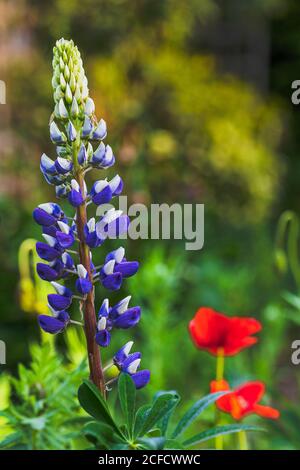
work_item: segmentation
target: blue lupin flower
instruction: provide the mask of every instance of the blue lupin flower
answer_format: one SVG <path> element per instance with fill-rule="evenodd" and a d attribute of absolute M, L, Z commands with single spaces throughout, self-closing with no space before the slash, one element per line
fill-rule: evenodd
<path fill-rule="evenodd" d="M 91 116 L 95 111 L 95 105 L 93 100 L 89 97 L 88 97 L 85 104 L 84 113 L 89 116 Z"/>
<path fill-rule="evenodd" d="M 87 116 L 85 116 L 84 121 L 82 128 L 81 134 L 82 138 L 88 138 L 90 135 L 92 131 L 93 127 L 93 125 L 89 117 Z"/>
<path fill-rule="evenodd" d="M 105 288 L 112 290 L 118 290 L 121 286 L 123 278 L 131 277 L 136 273 L 139 267 L 139 263 L 136 261 L 128 262 L 125 258 L 125 252 L 124 248 L 120 247 L 120 248 L 109 253 L 106 257 L 105 262 L 103 266 L 100 270 L 100 280 Z"/>
<path fill-rule="evenodd" d="M 76 288 L 79 293 L 83 295 L 87 294 L 88 293 L 92 290 L 92 284 L 90 280 L 89 281 L 88 273 L 85 267 L 81 264 L 80 263 L 77 267 L 78 278 L 76 281 Z"/>
<path fill-rule="evenodd" d="M 57 241 L 55 238 L 49 235 L 45 234 L 42 235 L 45 239 L 47 243 L 39 242 L 36 243 L 36 250 L 39 257 L 44 260 L 49 261 L 53 261 L 61 256 L 62 252 L 62 250 Z"/>
<path fill-rule="evenodd" d="M 62 175 L 70 173 L 73 167 L 73 165 L 72 161 L 65 159 L 67 158 L 58 157 L 55 161 L 55 166 L 57 173 L 61 174 Z"/>
<path fill-rule="evenodd" d="M 106 214 L 97 222 L 96 227 L 96 232 L 99 239 L 102 239 L 107 237 L 116 238 L 122 234 L 127 233 L 130 222 L 129 217 L 120 210 L 116 210 L 113 208 L 108 210 Z"/>
<path fill-rule="evenodd" d="M 114 363 L 118 368 L 121 372 L 126 373 L 130 375 L 137 389 L 141 389 L 149 383 L 150 379 L 150 371 L 146 369 L 144 370 L 138 370 L 141 360 L 141 353 L 139 352 L 134 353 L 130 354 L 131 349 L 133 345 L 132 340 L 123 346 L 114 356 Z"/>
<path fill-rule="evenodd" d="M 40 204 L 33 212 L 33 217 L 36 222 L 40 225 L 45 226 L 49 226 L 54 224 L 64 216 L 63 212 L 58 204 L 54 203 L 46 203 L 44 204 Z"/>
<path fill-rule="evenodd" d="M 124 329 L 132 328 L 139 322 L 141 315 L 141 310 L 139 306 L 128 308 L 129 303 L 131 298 L 131 295 L 122 300 L 113 307 L 110 312 L 110 317 L 112 321 L 115 328 Z"/>
<path fill-rule="evenodd" d="M 61 332 L 66 328 L 70 321 L 70 317 L 68 313 L 63 311 L 62 311 L 55 317 L 48 315 L 39 315 L 38 317 L 38 321 L 41 328 L 46 332 L 52 334 L 56 334 Z"/>
<path fill-rule="evenodd" d="M 62 221 L 58 221 L 57 224 L 58 225 L 60 230 L 57 231 L 56 234 L 57 241 L 61 248 L 65 249 L 70 248 L 73 244 L 75 240 L 74 234 L 72 228 L 69 227 L 66 223 Z"/>
<path fill-rule="evenodd" d="M 72 297 L 58 294 L 48 294 L 48 302 L 51 307 L 56 311 L 61 311 L 66 309 L 71 305 L 72 301 Z"/>
<path fill-rule="evenodd" d="M 77 134 L 76 130 L 72 122 L 70 121 L 69 121 L 67 129 L 67 134 L 69 142 L 74 142 L 76 140 Z"/>
<path fill-rule="evenodd" d="M 61 258 L 62 266 L 63 264 L 63 269 L 69 270 L 73 270 L 75 267 L 74 261 L 71 255 L 70 254 L 65 252 L 62 256 Z"/>
<path fill-rule="evenodd" d="M 97 332 L 95 338 L 96 342 L 99 346 L 106 347 L 110 344 L 111 337 L 110 332 L 109 333 L 107 322 L 108 324 L 108 320 L 107 318 L 103 316 L 99 320 L 97 324 Z"/>
<path fill-rule="evenodd" d="M 102 119 L 101 118 L 97 126 L 94 130 L 92 136 L 93 140 L 103 140 L 107 135 L 107 129 L 106 122 Z"/>
<path fill-rule="evenodd" d="M 98 315 L 97 332 L 95 338 L 96 342 L 99 346 L 106 347 L 109 345 L 111 337 L 110 332 L 112 328 L 112 324 L 109 318 L 109 314 L 110 310 L 109 305 L 109 301 L 108 299 L 104 299 L 98 313 Z"/>
<path fill-rule="evenodd" d="M 117 196 L 121 194 L 123 189 L 123 181 L 119 175 L 116 175 L 109 183 L 110 188 L 112 192 L 112 197 Z"/>
<path fill-rule="evenodd" d="M 134 327 L 140 321 L 141 311 L 139 306 L 129 306 L 131 296 L 129 295 L 110 307 L 108 299 L 104 299 L 98 313 L 98 319 L 95 312 L 93 285 L 99 280 L 107 290 L 119 290 L 124 279 L 133 275 L 137 272 L 139 265 L 138 261 L 127 261 L 124 248 L 120 247 L 104 255 L 103 266 L 95 268 L 90 250 L 99 247 L 104 244 L 107 238 L 115 238 L 128 231 L 129 219 L 127 215 L 114 208 L 110 209 L 96 222 L 94 217 L 87 218 L 87 206 L 91 204 L 98 206 L 109 203 L 113 198 L 120 195 L 123 189 L 123 182 L 120 176 L 116 174 L 110 181 L 106 178 L 96 180 L 88 192 L 85 183 L 85 172 L 94 169 L 106 169 L 115 164 L 115 157 L 111 147 L 102 143 L 107 135 L 107 126 L 103 119 L 97 120 L 94 101 L 89 97 L 88 85 L 79 51 L 72 41 L 60 39 L 54 48 L 53 71 L 54 120 L 50 122 L 50 137 L 55 146 L 56 158 L 53 160 L 45 154 L 41 155 L 40 168 L 47 183 L 54 185 L 57 198 L 66 198 L 72 207 L 72 213 L 67 217 L 58 204 L 52 202 L 38 205 L 33 212 L 34 221 L 41 226 L 44 241 L 37 242 L 36 250 L 42 262 L 37 263 L 36 269 L 40 278 L 51 283 L 56 292 L 48 295 L 48 307 L 53 315 L 39 315 L 38 321 L 41 328 L 51 334 L 61 333 L 71 323 L 81 323 L 71 320 L 67 310 L 77 298 L 81 303 L 88 349 L 89 365 L 92 379 L 105 396 L 106 387 L 104 373 L 99 367 L 100 359 L 100 350 L 95 346 L 108 347 L 114 330 Z M 130 353 L 133 344 L 131 340 L 116 353 L 113 360 L 120 372 L 131 375 L 137 389 L 141 388 L 149 382 L 150 374 L 149 370 L 139 370 L 141 358 L 140 352 Z M 76 266 L 70 253 L 77 255 L 79 259 Z M 66 280 L 73 285 L 72 290 L 62 283 Z M 72 294 L 75 287 L 81 296 Z"/>
<path fill-rule="evenodd" d="M 77 157 L 78 163 L 83 166 L 84 165 L 86 164 L 88 159 L 87 152 L 85 145 L 82 143 Z"/>
<path fill-rule="evenodd" d="M 96 225 L 95 218 L 91 218 L 85 225 L 84 229 L 85 241 L 87 245 L 91 248 L 94 248 L 102 244 L 105 239 L 104 237 L 102 240 L 98 237 L 96 231 Z"/>
<path fill-rule="evenodd" d="M 50 137 L 52 141 L 53 142 L 58 144 L 66 142 L 66 136 L 60 131 L 58 127 L 54 121 L 52 121 L 50 125 Z"/>
<path fill-rule="evenodd" d="M 108 180 L 99 180 L 94 183 L 91 189 L 90 193 L 92 200 L 95 205 L 99 205 L 107 203 L 109 203 L 113 196 L 113 194 L 110 185 L 107 181 Z"/>
<path fill-rule="evenodd" d="M 53 175 L 57 173 L 57 168 L 56 170 L 55 162 L 51 159 L 44 153 L 43 153 L 41 157 L 40 168 L 42 172 L 50 175 Z"/>
<path fill-rule="evenodd" d="M 78 183 L 75 179 L 72 179 L 71 182 L 71 190 L 68 195 L 68 199 L 70 203 L 71 204 L 75 207 L 77 207 L 83 203 L 84 199 L 83 195 L 82 195 L 80 187 Z"/>

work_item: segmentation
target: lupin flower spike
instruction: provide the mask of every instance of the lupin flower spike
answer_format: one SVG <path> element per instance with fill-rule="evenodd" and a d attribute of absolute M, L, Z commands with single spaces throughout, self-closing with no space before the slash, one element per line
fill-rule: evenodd
<path fill-rule="evenodd" d="M 120 211 L 113 209 L 109 210 L 98 220 L 93 217 L 87 219 L 87 204 L 93 203 L 96 207 L 108 203 L 115 197 L 120 195 L 123 189 L 123 181 L 119 175 L 114 176 L 110 181 L 103 176 L 96 180 L 90 189 L 86 187 L 85 174 L 88 169 L 107 169 L 115 163 L 115 157 L 111 147 L 103 142 L 107 135 L 107 125 L 103 119 L 97 121 L 94 102 L 89 95 L 88 84 L 80 54 L 72 40 L 59 39 L 54 47 L 52 87 L 55 106 L 50 125 L 50 138 L 56 148 L 56 155 L 54 159 L 45 154 L 41 156 L 40 169 L 47 182 L 55 187 L 56 197 L 66 199 L 70 205 L 70 214 L 67 218 L 59 204 L 53 202 L 41 204 L 33 211 L 34 220 L 41 226 L 44 241 L 36 243 L 36 250 L 42 261 L 38 263 L 36 269 L 40 278 L 51 283 L 56 292 L 48 295 L 49 314 L 40 315 L 38 319 L 41 328 L 52 335 L 63 331 L 73 323 L 80 323 L 71 319 L 67 310 L 74 301 L 79 300 L 83 317 L 91 379 L 105 397 L 107 389 L 101 362 L 100 348 L 109 346 L 113 330 L 131 328 L 139 322 L 141 314 L 140 306 L 128 307 L 132 297 L 128 296 L 110 308 L 108 299 L 104 299 L 96 317 L 94 298 L 94 289 L 101 284 L 110 291 L 119 289 L 124 279 L 135 274 L 139 266 L 138 261 L 127 261 L 124 248 L 120 247 L 103 257 L 103 265 L 96 269 L 93 264 L 91 250 L 100 247 L 108 237 L 115 238 L 128 230 L 129 218 Z M 113 361 L 121 373 L 130 374 L 137 388 L 141 388 L 149 382 L 150 374 L 148 370 L 139 370 L 141 353 L 129 354 L 133 343 L 130 341 L 114 355 Z M 73 284 L 71 289 L 63 284 L 64 280 Z M 75 288 L 78 294 L 74 296 Z"/>

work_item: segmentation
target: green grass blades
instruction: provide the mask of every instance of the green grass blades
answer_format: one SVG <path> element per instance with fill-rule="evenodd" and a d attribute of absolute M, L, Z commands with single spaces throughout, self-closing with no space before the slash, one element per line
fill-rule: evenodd
<path fill-rule="evenodd" d="M 194 421 L 209 405 L 213 403 L 219 398 L 229 392 L 218 392 L 207 395 L 201 399 L 196 402 L 184 415 L 179 422 L 172 434 L 172 438 L 178 438 Z"/>

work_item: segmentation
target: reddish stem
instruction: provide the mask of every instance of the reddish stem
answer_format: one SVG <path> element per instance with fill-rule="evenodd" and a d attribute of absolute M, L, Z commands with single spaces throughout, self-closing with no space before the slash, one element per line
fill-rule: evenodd
<path fill-rule="evenodd" d="M 97 327 L 94 300 L 94 287 L 87 295 L 83 303 L 84 321 L 84 327 L 87 345 L 88 357 L 90 373 L 90 378 L 94 384 L 98 387 L 105 399 L 106 390 L 104 376 L 101 361 L 100 349 L 95 340 L 95 335 Z M 77 208 L 77 213 L 76 222 L 79 241 L 79 251 L 80 261 L 87 271 L 89 279 L 92 283 L 92 276 L 90 264 L 90 251 L 88 246 L 85 242 L 84 233 L 84 227 L 87 221 L 86 203 L 85 202 Z M 81 172 L 79 171 L 76 178 L 83 195 L 84 191 L 84 178 Z"/>

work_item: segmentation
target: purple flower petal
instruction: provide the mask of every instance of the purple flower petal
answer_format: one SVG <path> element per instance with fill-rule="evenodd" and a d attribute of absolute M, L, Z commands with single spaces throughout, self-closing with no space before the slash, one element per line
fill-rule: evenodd
<path fill-rule="evenodd" d="M 71 205 L 72 205 L 75 207 L 77 207 L 83 203 L 83 198 L 81 192 L 77 191 L 73 189 L 69 192 L 68 197 L 68 199 Z"/>
<path fill-rule="evenodd" d="M 88 293 L 92 290 L 92 284 L 89 279 L 78 278 L 76 281 L 76 287 L 77 291 L 83 295 L 87 294 Z"/>
<path fill-rule="evenodd" d="M 92 200 L 94 204 L 99 205 L 107 203 L 109 203 L 112 198 L 112 193 L 111 189 L 109 185 L 106 186 L 106 187 L 99 192 L 97 194 L 95 191 L 92 197 Z"/>
<path fill-rule="evenodd" d="M 46 226 L 50 226 L 56 223 L 56 218 L 52 215 L 49 214 L 44 210 L 40 208 L 36 208 L 33 212 L 33 217 L 36 223 L 37 223 L 40 225 Z"/>
<path fill-rule="evenodd" d="M 140 389 L 147 385 L 149 383 L 150 379 L 150 375 L 151 375 L 149 370 L 143 370 L 136 372 L 137 373 L 131 375 L 131 377 L 135 383 L 136 389 Z"/>
<path fill-rule="evenodd" d="M 40 278 L 47 281 L 51 281 L 55 280 L 59 277 L 59 273 L 53 268 L 46 264 L 42 263 L 37 263 L 36 267 L 37 271 L 38 274 Z"/>
<path fill-rule="evenodd" d="M 134 326 L 139 322 L 141 315 L 141 310 L 139 306 L 135 307 L 133 307 L 128 309 L 125 313 L 121 314 L 117 319 L 113 320 L 113 323 L 114 327 L 122 329 L 126 329 L 130 328 Z"/>
<path fill-rule="evenodd" d="M 107 347 L 110 343 L 111 336 L 109 332 L 105 329 L 106 330 L 102 330 L 96 333 L 95 339 L 97 344 L 103 347 Z"/>
<path fill-rule="evenodd" d="M 123 362 L 121 366 L 122 371 L 127 372 L 129 371 L 127 370 L 131 363 L 135 361 L 136 360 L 141 358 L 141 354 L 140 352 L 136 352 L 131 354 L 123 361 Z"/>
<path fill-rule="evenodd" d="M 56 232 L 56 237 L 60 246 L 65 249 L 70 248 L 73 244 L 75 240 L 74 237 L 73 233 L 71 231 L 69 234 L 59 231 Z"/>
<path fill-rule="evenodd" d="M 38 317 L 38 321 L 40 326 L 44 331 L 49 333 L 54 334 L 58 333 L 64 330 L 64 329 L 67 325 L 69 320 L 69 316 L 67 315 L 63 321 L 57 318 L 47 315 L 39 315 Z"/>
<path fill-rule="evenodd" d="M 114 269 L 115 272 L 119 272 L 123 275 L 122 276 L 126 278 L 132 276 L 137 272 L 139 267 L 139 263 L 136 261 L 130 261 L 132 262 L 126 261 L 127 262 L 122 261 L 122 262 L 116 265 Z"/>
<path fill-rule="evenodd" d="M 101 279 L 102 285 L 106 288 L 110 290 L 117 290 L 121 287 L 122 281 L 122 275 L 119 273 L 116 273 L 112 274 L 105 276 Z"/>
<path fill-rule="evenodd" d="M 59 311 L 64 310 L 69 307 L 72 301 L 72 298 L 69 296 L 65 296 L 57 294 L 49 294 L 48 297 L 48 301 L 50 306 L 55 310 Z"/>
<path fill-rule="evenodd" d="M 43 226 L 42 229 L 42 233 L 45 234 L 49 235 L 55 238 L 56 237 L 56 233 L 58 229 L 57 225 L 55 224 L 54 224 L 50 226 Z"/>
<path fill-rule="evenodd" d="M 36 245 L 36 250 L 39 257 L 47 261 L 52 261 L 57 258 L 61 255 L 61 252 L 45 243 L 41 242 L 37 242 Z"/>

